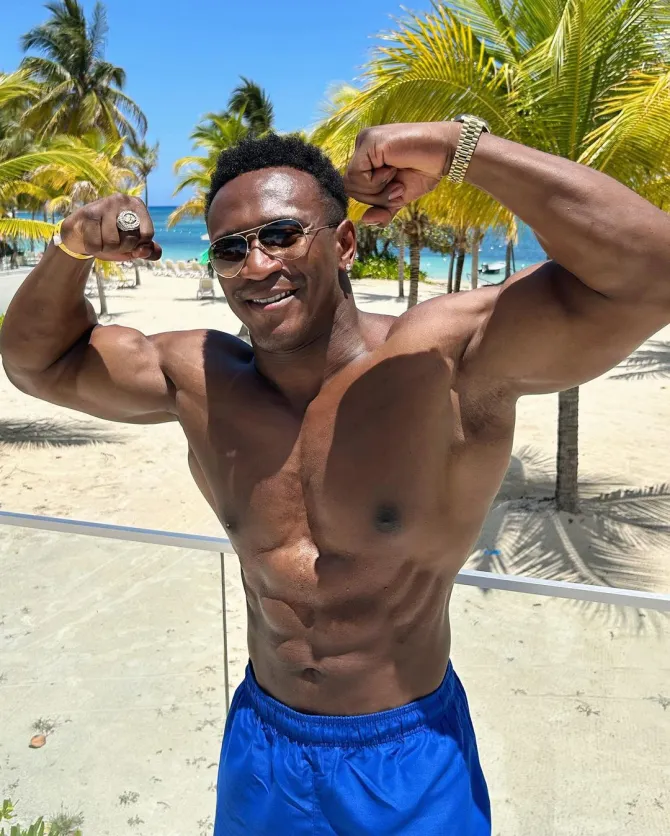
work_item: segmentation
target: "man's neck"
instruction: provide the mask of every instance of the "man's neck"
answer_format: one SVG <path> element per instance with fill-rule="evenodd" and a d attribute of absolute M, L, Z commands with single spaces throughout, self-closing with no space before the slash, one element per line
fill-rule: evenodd
<path fill-rule="evenodd" d="M 368 350 L 362 331 L 359 311 L 351 297 L 341 301 L 334 313 L 332 320 L 321 333 L 315 335 L 308 343 L 287 352 L 271 352 L 254 345 L 255 363 L 258 371 L 283 393 L 292 406 L 302 410 L 318 395 L 326 381 L 356 358 Z"/>

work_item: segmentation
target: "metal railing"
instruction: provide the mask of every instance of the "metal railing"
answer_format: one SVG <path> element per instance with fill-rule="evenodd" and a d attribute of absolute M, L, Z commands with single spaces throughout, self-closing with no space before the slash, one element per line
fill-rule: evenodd
<path fill-rule="evenodd" d="M 0 511 L 0 525 L 4 525 L 100 538 L 213 552 L 220 554 L 222 585 L 224 687 L 227 711 L 230 703 L 230 685 L 229 681 L 225 554 L 236 554 L 229 539 L 161 530 L 157 530 L 52 517 Z M 541 579 L 524 576 L 506 575 L 464 569 L 456 575 L 456 583 L 486 589 L 492 589 L 619 606 L 627 606 L 670 612 L 670 594 L 653 593 L 634 590 Z"/>

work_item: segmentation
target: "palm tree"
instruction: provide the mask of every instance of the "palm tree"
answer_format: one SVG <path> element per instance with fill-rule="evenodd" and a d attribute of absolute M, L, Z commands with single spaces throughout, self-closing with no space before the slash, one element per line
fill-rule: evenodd
<path fill-rule="evenodd" d="M 362 126 L 394 121 L 438 121 L 463 112 L 473 112 L 487 120 L 496 134 L 594 167 L 611 175 L 660 204 L 670 196 L 670 54 L 667 3 L 659 0 L 528 0 L 520 4 L 485 0 L 452 0 L 447 4 L 434 2 L 431 14 L 410 14 L 395 32 L 384 36 L 386 43 L 368 64 L 361 93 L 339 112 L 330 133 L 345 146 Z M 559 510 L 576 511 L 578 504 L 578 389 L 560 393 L 556 499 Z M 431 198 L 440 202 L 442 186 L 427 197 L 426 212 Z"/>
<path fill-rule="evenodd" d="M 119 163 L 123 158 L 121 154 L 125 140 L 122 138 L 108 143 L 97 131 L 78 137 L 63 137 L 52 142 L 57 147 L 70 150 L 94 161 L 94 177 L 83 177 L 72 169 L 57 171 L 49 168 L 36 171 L 33 177 L 35 184 L 47 186 L 60 192 L 58 196 L 50 200 L 47 205 L 48 212 L 64 215 L 69 214 L 84 205 L 103 197 L 120 192 L 136 196 L 142 189 L 142 184 L 133 170 Z M 118 265 L 96 259 L 93 266 L 93 271 L 96 278 L 100 303 L 100 315 L 105 317 L 108 313 L 104 284 L 104 278 L 118 272 Z"/>
<path fill-rule="evenodd" d="M 135 140 L 146 132 L 146 117 L 136 103 L 123 92 L 126 77 L 123 69 L 104 60 L 104 51 L 107 28 L 105 6 L 100 2 L 96 3 L 89 23 L 78 0 L 53 0 L 45 5 L 51 15 L 47 21 L 23 35 L 21 42 L 24 51 L 34 50 L 41 54 L 26 56 L 21 65 L 41 87 L 39 100 L 25 111 L 24 124 L 35 129 L 38 136 L 48 136 L 58 133 L 77 135 L 95 128 L 111 140 L 126 136 Z"/>
<path fill-rule="evenodd" d="M 398 236 L 398 298 L 404 298 L 404 287 L 405 265 L 405 242 L 406 238 L 404 229 L 400 229 Z"/>
<path fill-rule="evenodd" d="M 26 178 L 41 176 L 48 178 L 64 177 L 77 178 L 89 178 L 91 182 L 106 183 L 105 173 L 98 170 L 99 162 L 96 157 L 85 149 L 57 145 L 53 147 L 0 161 L 0 235 L 9 238 L 33 238 L 46 241 L 53 235 L 54 225 L 46 222 L 8 217 L 2 217 L 3 207 L 21 195 L 44 197 L 46 193 L 41 189 L 40 184 Z"/>
<path fill-rule="evenodd" d="M 144 141 L 138 142 L 131 139 L 128 143 L 131 155 L 126 161 L 128 166 L 133 169 L 143 182 L 144 186 L 144 203 L 148 208 L 149 202 L 148 177 L 158 165 L 159 153 L 159 144 L 157 141 L 153 146 Z"/>
<path fill-rule="evenodd" d="M 158 142 L 151 146 L 145 141 L 138 142 L 130 140 L 128 144 L 132 155 L 126 159 L 125 164 L 133 170 L 144 183 L 144 203 L 148 208 L 149 202 L 148 177 L 158 164 L 159 146 Z M 139 287 L 141 283 L 140 271 L 137 261 L 133 261 L 135 273 L 135 286 Z"/>
<path fill-rule="evenodd" d="M 194 194 L 176 209 L 168 218 L 168 228 L 173 226 L 186 217 L 202 218 L 204 216 L 206 196 L 220 153 L 236 144 L 249 134 L 249 128 L 244 123 L 241 115 L 232 117 L 226 113 L 219 114 L 211 113 L 206 115 L 196 127 L 190 137 L 196 149 L 201 149 L 206 153 L 199 155 L 190 155 L 177 160 L 174 165 L 175 174 L 180 175 L 174 194 L 177 194 L 185 189 L 194 189 Z"/>
<path fill-rule="evenodd" d="M 398 217 L 401 230 L 408 243 L 410 272 L 409 277 L 410 283 L 408 301 L 408 309 L 418 303 L 418 287 L 420 275 L 420 259 L 421 249 L 425 246 L 430 227 L 430 217 L 420 208 L 421 201 L 416 201 L 401 212 Z"/>
<path fill-rule="evenodd" d="M 260 136 L 273 130 L 274 116 L 273 106 L 266 92 L 258 85 L 252 81 L 242 76 L 240 84 L 233 90 L 228 103 L 230 114 L 241 117 L 252 136 Z"/>

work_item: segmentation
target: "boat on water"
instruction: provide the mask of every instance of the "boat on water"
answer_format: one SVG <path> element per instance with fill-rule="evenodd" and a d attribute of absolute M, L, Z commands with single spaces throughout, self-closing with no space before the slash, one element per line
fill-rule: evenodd
<path fill-rule="evenodd" d="M 483 263 L 479 269 L 479 273 L 486 274 L 499 274 L 505 267 L 505 262 L 494 262 L 490 263 Z"/>

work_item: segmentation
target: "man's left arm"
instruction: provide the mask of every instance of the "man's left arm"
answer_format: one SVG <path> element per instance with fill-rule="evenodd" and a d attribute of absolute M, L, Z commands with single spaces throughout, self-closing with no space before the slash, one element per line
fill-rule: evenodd
<path fill-rule="evenodd" d="M 534 229 L 551 260 L 513 275 L 499 290 L 485 289 L 486 305 L 471 304 L 478 312 L 478 326 L 464 358 L 468 371 L 508 385 L 520 394 L 556 391 L 582 383 L 616 365 L 652 334 L 670 322 L 670 217 L 612 178 L 587 167 L 487 134 L 482 135 L 468 169 L 465 181 L 489 193 Z M 348 176 L 351 194 L 379 208 L 368 210 L 368 221 L 382 221 L 435 184 L 452 157 L 458 141 L 460 124 L 441 124 L 375 127 L 362 135 Z M 381 188 L 375 185 L 385 170 L 395 174 Z"/>
<path fill-rule="evenodd" d="M 466 180 L 489 193 L 532 227 L 552 260 L 515 274 L 501 287 L 488 316 L 483 318 L 468 351 L 467 366 L 494 379 L 508 381 L 520 394 L 556 391 L 583 383 L 615 366 L 651 335 L 670 322 L 670 217 L 613 179 L 587 167 L 485 134 L 473 157 Z"/>

